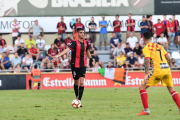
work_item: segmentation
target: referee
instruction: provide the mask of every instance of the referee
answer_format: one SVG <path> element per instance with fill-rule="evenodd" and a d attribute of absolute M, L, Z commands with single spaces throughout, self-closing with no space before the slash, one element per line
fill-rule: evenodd
<path fill-rule="evenodd" d="M 75 81 L 74 82 L 74 90 L 76 97 L 76 99 L 79 99 L 81 103 L 82 94 L 83 96 L 84 86 L 84 78 L 85 78 L 87 62 L 86 56 L 87 54 L 88 58 L 91 58 L 91 56 L 90 54 L 87 40 L 84 40 L 84 29 L 80 28 L 77 28 L 77 39 L 71 42 L 69 47 L 59 54 L 55 56 L 57 58 L 63 56 L 61 55 L 68 53 L 71 49 L 72 53 L 71 68 L 73 77 Z M 78 85 L 80 85 L 79 89 L 78 90 Z M 80 80 L 80 84 L 79 84 L 79 82 Z M 82 108 L 82 105 L 81 106 Z"/>

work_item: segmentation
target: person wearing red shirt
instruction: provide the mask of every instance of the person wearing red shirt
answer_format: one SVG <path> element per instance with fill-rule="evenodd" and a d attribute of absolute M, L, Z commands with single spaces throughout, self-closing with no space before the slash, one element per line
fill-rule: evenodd
<path fill-rule="evenodd" d="M 126 39 L 130 37 L 130 33 L 132 32 L 134 37 L 135 33 L 135 27 L 136 23 L 134 19 L 131 18 L 131 13 L 128 14 L 129 19 L 126 20 L 127 31 L 126 35 Z"/>
<path fill-rule="evenodd" d="M 60 44 L 62 45 L 60 46 L 59 47 L 59 51 L 60 53 L 67 48 L 66 47 L 66 46 L 64 42 Z"/>
<path fill-rule="evenodd" d="M 178 43 L 177 45 L 178 41 L 178 37 L 179 31 L 178 33 L 178 28 L 180 28 L 179 23 L 179 21 L 175 19 L 175 15 L 172 16 L 172 21 L 174 22 L 175 26 L 174 28 L 175 32 L 175 36 L 174 40 L 176 41 L 174 41 L 176 45 L 176 48 L 178 48 Z"/>
<path fill-rule="evenodd" d="M 35 48 L 34 44 L 31 44 L 31 47 L 28 51 L 29 54 L 32 55 L 33 60 L 34 60 L 38 61 L 40 52 L 39 51 L 39 50 Z"/>
<path fill-rule="evenodd" d="M 72 40 L 70 37 L 70 34 L 67 34 L 67 39 L 66 37 L 65 42 L 66 46 L 68 46 L 69 47 Z"/>
<path fill-rule="evenodd" d="M 65 40 L 66 34 L 66 32 L 65 32 L 67 29 L 66 24 L 64 22 L 64 18 L 65 17 L 61 16 L 61 23 L 60 21 L 57 25 L 58 34 L 61 34 L 63 40 Z"/>
<path fill-rule="evenodd" d="M 171 18 L 170 17 L 169 22 L 167 25 L 167 30 L 169 37 L 169 41 L 171 41 L 171 44 L 169 45 L 173 45 L 175 36 L 175 30 L 174 29 L 175 25 Z"/>
<path fill-rule="evenodd" d="M 115 19 L 117 20 L 113 21 L 113 26 L 115 34 L 116 32 L 116 37 L 120 39 L 121 39 L 122 33 L 121 35 L 121 30 L 122 24 L 121 26 L 121 21 L 119 21 L 119 15 L 114 16 L 117 18 Z"/>
<path fill-rule="evenodd" d="M 156 24 L 152 26 L 155 28 L 156 35 L 157 33 L 157 38 L 159 38 L 161 33 L 165 31 L 165 27 L 163 23 L 162 25 L 160 19 L 158 19 Z"/>
<path fill-rule="evenodd" d="M 84 29 L 84 32 L 85 32 L 85 28 L 84 25 L 81 23 L 81 18 L 78 18 L 78 22 L 77 23 L 74 23 L 74 25 L 73 25 L 73 34 L 75 39 L 79 39 L 77 38 L 77 28 L 81 28 Z M 85 33 L 84 34 L 85 34 Z"/>
<path fill-rule="evenodd" d="M 164 13 L 163 18 L 165 19 L 161 22 L 164 26 L 165 27 L 164 31 L 164 35 L 167 39 L 169 36 L 168 37 L 167 25 L 169 21 L 167 20 L 166 19 L 166 15 Z"/>

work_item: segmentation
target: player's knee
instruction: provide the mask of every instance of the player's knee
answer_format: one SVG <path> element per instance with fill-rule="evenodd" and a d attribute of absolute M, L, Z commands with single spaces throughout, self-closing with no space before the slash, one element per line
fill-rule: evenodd
<path fill-rule="evenodd" d="M 139 87 L 139 91 L 146 89 L 145 88 L 142 83 Z"/>
<path fill-rule="evenodd" d="M 74 83 L 77 87 L 79 85 L 79 81 L 78 80 L 74 80 Z"/>
<path fill-rule="evenodd" d="M 80 86 L 84 86 L 84 81 L 80 81 Z"/>

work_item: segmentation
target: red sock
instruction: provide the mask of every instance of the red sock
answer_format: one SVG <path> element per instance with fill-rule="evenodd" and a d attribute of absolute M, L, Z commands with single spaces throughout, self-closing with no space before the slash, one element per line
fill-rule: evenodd
<path fill-rule="evenodd" d="M 148 105 L 148 95 L 146 90 L 140 90 L 140 92 L 142 103 L 144 107 L 144 109 L 148 109 L 149 108 Z"/>
<path fill-rule="evenodd" d="M 180 99 L 178 93 L 175 91 L 174 90 L 171 94 L 173 99 L 180 110 Z"/>

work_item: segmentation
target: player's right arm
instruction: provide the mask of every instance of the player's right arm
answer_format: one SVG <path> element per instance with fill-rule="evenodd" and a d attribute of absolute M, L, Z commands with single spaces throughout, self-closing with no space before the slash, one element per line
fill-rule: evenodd
<path fill-rule="evenodd" d="M 65 54 L 69 52 L 70 50 L 71 49 L 67 48 L 66 49 L 62 51 L 62 52 L 55 56 L 53 57 L 57 58 L 60 57 Z"/>
<path fill-rule="evenodd" d="M 171 62 L 172 64 L 171 58 L 164 48 L 162 47 L 164 55 L 171 70 L 171 64 L 172 66 Z"/>

